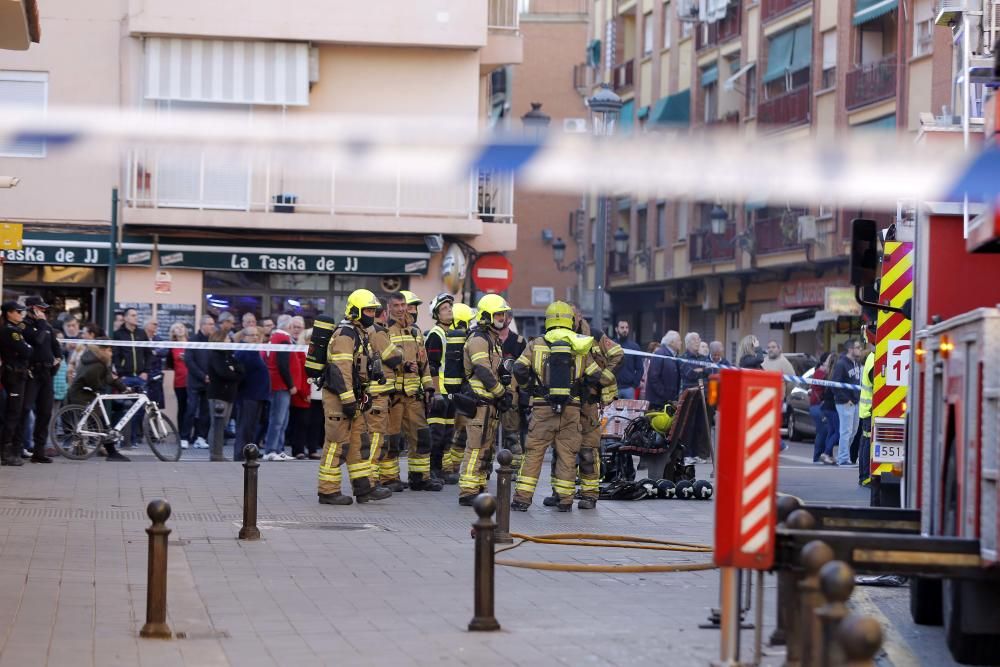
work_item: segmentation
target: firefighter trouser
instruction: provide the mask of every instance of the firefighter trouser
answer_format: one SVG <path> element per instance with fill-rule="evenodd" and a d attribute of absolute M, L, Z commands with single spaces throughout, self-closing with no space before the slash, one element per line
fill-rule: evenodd
<path fill-rule="evenodd" d="M 343 412 L 340 398 L 328 390 L 323 390 L 323 403 L 325 422 L 325 441 L 320 463 L 318 477 L 318 492 L 325 495 L 341 493 L 342 476 L 341 466 L 346 464 L 354 495 L 363 496 L 371 490 L 369 452 L 363 442 L 362 436 L 365 430 L 365 416 L 359 412 L 352 418 L 347 417 Z"/>
<path fill-rule="evenodd" d="M 459 472 L 460 497 L 464 496 L 477 495 L 486 487 L 487 473 L 491 464 L 498 423 L 498 412 L 495 406 L 489 404 L 478 406 L 475 416 L 469 419 L 465 429 L 467 436 L 464 453 Z"/>
<path fill-rule="evenodd" d="M 581 446 L 578 461 L 582 498 L 597 500 L 599 496 L 599 485 L 601 478 L 601 468 L 600 445 L 602 427 L 601 422 L 601 408 L 600 403 L 584 403 L 581 409 L 580 425 L 581 439 Z"/>
<path fill-rule="evenodd" d="M 399 457 L 401 448 L 400 438 L 405 436 L 409 447 L 408 462 L 409 481 L 419 482 L 429 475 L 430 466 L 431 434 L 425 418 L 423 402 L 414 396 L 407 396 L 401 393 L 394 394 L 390 409 L 389 428 L 389 446 L 381 460 L 379 471 L 382 482 L 389 483 L 400 479 Z"/>
<path fill-rule="evenodd" d="M 502 413 L 500 421 L 501 425 L 503 447 L 509 450 L 513 455 L 513 460 L 512 464 L 515 470 L 519 470 L 523 457 L 524 450 L 520 436 L 521 422 L 521 413 L 519 407 L 515 402 L 514 406 L 510 409 Z"/>
<path fill-rule="evenodd" d="M 432 402 L 427 421 L 431 432 L 430 470 L 436 474 L 448 469 L 445 462 L 455 431 L 456 412 L 453 404 L 449 401 L 438 398 Z"/>
<path fill-rule="evenodd" d="M 523 462 L 515 486 L 514 500 L 530 504 L 542 467 L 545 452 L 550 445 L 554 447 L 556 463 L 553 485 L 561 505 L 571 505 L 575 494 L 576 468 L 575 463 L 581 448 L 580 415 L 580 406 L 568 405 L 558 415 L 549 405 L 535 405 L 530 423 Z"/>
<path fill-rule="evenodd" d="M 373 487 L 378 485 L 379 479 L 379 460 L 389 429 L 389 398 L 387 394 L 372 396 L 371 407 L 364 415 L 366 430 L 366 436 L 369 446 L 368 458 L 369 464 L 370 482 Z"/>
<path fill-rule="evenodd" d="M 455 417 L 455 422 L 452 439 L 449 447 L 446 451 L 443 458 L 443 470 L 447 473 L 457 473 L 464 457 L 468 435 L 467 428 L 469 418 L 456 412 Z"/>

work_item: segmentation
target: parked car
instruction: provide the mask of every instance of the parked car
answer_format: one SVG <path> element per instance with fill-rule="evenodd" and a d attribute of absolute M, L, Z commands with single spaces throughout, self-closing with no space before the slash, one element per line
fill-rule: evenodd
<path fill-rule="evenodd" d="M 809 411 L 810 403 L 810 385 L 803 384 L 795 386 L 789 394 L 783 419 L 783 432 L 789 440 L 802 440 L 808 438 L 814 438 L 816 434 L 816 426 Z M 785 355 L 792 364 L 796 371 L 796 375 L 808 378 L 812 377 L 816 361 L 811 355 L 799 353 L 790 353 Z"/>

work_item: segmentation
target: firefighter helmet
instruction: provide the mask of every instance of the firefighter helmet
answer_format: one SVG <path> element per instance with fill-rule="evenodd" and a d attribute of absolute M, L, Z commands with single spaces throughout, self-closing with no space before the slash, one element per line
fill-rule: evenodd
<path fill-rule="evenodd" d="M 472 308 L 466 304 L 462 303 L 453 303 L 453 321 L 452 326 L 457 327 L 463 325 L 467 328 L 469 327 L 474 317 L 474 312 Z"/>
<path fill-rule="evenodd" d="M 407 305 L 418 305 L 422 304 L 422 300 L 414 293 L 403 289 L 400 293 L 405 299 Z"/>
<path fill-rule="evenodd" d="M 371 322 L 366 325 L 362 315 L 362 311 L 369 308 L 376 309 L 380 308 L 380 303 L 374 293 L 366 289 L 357 289 L 349 295 L 345 312 L 346 317 L 350 320 L 360 322 L 366 326 L 370 326 Z"/>
<path fill-rule="evenodd" d="M 574 329 L 574 316 L 572 307 L 567 303 L 560 301 L 555 301 L 547 306 L 545 313 L 545 329 L 559 328 Z"/>
<path fill-rule="evenodd" d="M 497 326 L 495 322 L 495 315 L 503 313 L 508 313 L 512 310 L 505 299 L 499 295 L 495 294 L 487 294 L 478 301 L 479 321 L 500 330 L 503 326 Z"/>
<path fill-rule="evenodd" d="M 713 484 L 707 480 L 696 480 L 693 485 L 693 498 L 701 500 L 707 500 L 712 497 L 714 490 Z"/>
<path fill-rule="evenodd" d="M 646 415 L 649 420 L 652 427 L 658 434 L 666 434 L 669 430 L 673 421 L 673 409 L 668 410 L 667 407 L 673 408 L 671 406 L 665 406 L 664 410 L 649 413 Z"/>
<path fill-rule="evenodd" d="M 434 297 L 430 303 L 430 308 L 432 316 L 435 320 L 438 320 L 439 308 L 445 303 L 450 303 L 454 305 L 455 300 L 453 296 L 447 292 L 443 292 Z"/>

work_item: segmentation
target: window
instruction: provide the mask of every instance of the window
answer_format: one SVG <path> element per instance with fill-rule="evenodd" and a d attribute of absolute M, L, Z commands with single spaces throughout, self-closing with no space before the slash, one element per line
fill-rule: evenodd
<path fill-rule="evenodd" d="M 757 69 L 755 64 L 747 72 L 745 76 L 746 82 L 746 99 L 747 109 L 746 113 L 747 117 L 754 117 L 756 114 L 758 103 Z"/>
<path fill-rule="evenodd" d="M 666 204 L 661 202 L 656 206 L 656 247 L 662 247 L 666 246 L 667 240 L 667 229 L 666 208 Z"/>
<path fill-rule="evenodd" d="M 820 87 L 825 90 L 836 86 L 837 40 L 837 32 L 833 29 L 822 34 L 822 74 Z"/>
<path fill-rule="evenodd" d="M 636 251 L 643 251 L 647 246 L 647 222 L 648 218 L 647 211 L 647 207 L 643 206 L 637 210 L 637 222 L 636 245 L 635 247 Z"/>
<path fill-rule="evenodd" d="M 654 42 L 654 29 L 653 16 L 652 11 L 643 15 L 643 50 L 642 52 L 644 56 L 652 53 Z"/>
<path fill-rule="evenodd" d="M 596 239 L 597 231 L 596 218 L 592 217 L 590 220 L 590 241 L 588 254 L 588 258 L 592 260 L 596 258 Z M 598 206 L 600 206 L 602 202 L 598 201 Z"/>
<path fill-rule="evenodd" d="M 687 21 L 681 22 L 681 40 L 691 37 L 694 27 L 694 23 Z"/>
<path fill-rule="evenodd" d="M 914 8 L 914 22 L 913 57 L 924 55 L 932 52 L 934 23 L 933 4 L 931 0 L 916 0 Z"/>
<path fill-rule="evenodd" d="M 688 234 L 688 226 L 689 206 L 685 201 L 677 204 L 677 241 L 682 241 L 686 239 Z"/>
<path fill-rule="evenodd" d="M 777 34 L 768 40 L 767 66 L 763 79 L 767 99 L 776 97 L 809 84 L 812 53 L 812 26 L 808 23 Z"/>
<path fill-rule="evenodd" d="M 669 49 L 671 45 L 671 40 L 672 26 L 670 8 L 670 2 L 664 4 L 662 9 L 663 25 L 663 49 Z"/>
<path fill-rule="evenodd" d="M 47 93 L 48 73 L 38 72 L 0 71 L 0 107 L 44 112 L 47 105 Z M 46 154 L 46 143 L 44 139 L 21 139 L 8 144 L 0 143 L 0 155 L 10 157 L 22 157 L 43 158 Z"/>
<path fill-rule="evenodd" d="M 714 64 L 701 70 L 702 106 L 703 104 L 703 121 L 707 124 L 715 122 L 718 118 L 718 66 Z"/>

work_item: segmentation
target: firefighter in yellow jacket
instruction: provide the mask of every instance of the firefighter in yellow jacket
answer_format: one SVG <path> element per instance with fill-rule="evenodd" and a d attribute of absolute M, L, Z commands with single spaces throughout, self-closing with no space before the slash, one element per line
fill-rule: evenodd
<path fill-rule="evenodd" d="M 466 426 L 467 439 L 464 456 L 459 470 L 460 505 L 471 506 L 475 497 L 485 489 L 488 471 L 491 464 L 500 411 L 512 408 L 513 397 L 500 380 L 499 374 L 502 358 L 499 330 L 505 326 L 507 313 L 511 310 L 505 299 L 495 294 L 488 294 L 481 298 L 478 304 L 479 318 L 477 327 L 469 336 L 464 347 L 464 370 L 472 393 L 478 405 L 474 417 L 470 418 Z"/>
<path fill-rule="evenodd" d="M 320 504 L 350 505 L 353 501 L 350 495 L 342 495 L 341 490 L 342 475 L 341 466 L 346 463 L 353 493 L 359 503 L 387 498 L 392 495 L 390 490 L 383 488 L 373 488 L 370 479 L 370 452 L 366 450 L 362 435 L 366 428 L 364 413 L 369 399 L 366 388 L 372 369 L 372 354 L 367 329 L 372 326 L 379 303 L 374 294 L 367 289 L 353 291 L 349 297 L 345 313 L 346 318 L 334 331 L 328 345 L 323 402 L 325 421 L 325 442 L 318 474 L 318 494 Z"/>
<path fill-rule="evenodd" d="M 402 351 L 403 363 L 396 372 L 395 389 L 391 399 L 388 450 L 379 465 L 382 484 L 394 491 L 401 491 L 405 488 L 400 478 L 399 458 L 404 434 L 409 447 L 408 468 L 409 487 L 413 490 L 440 491 L 443 487 L 442 481 L 430 477 L 431 432 L 425 418 L 425 401 L 433 396 L 435 388 L 429 371 L 422 333 L 415 323 L 415 311 L 421 301 L 414 293 L 406 291 L 392 294 L 389 300 L 390 316 L 393 320 L 389 328 L 390 341 Z"/>
<path fill-rule="evenodd" d="M 368 377 L 367 392 L 371 400 L 371 408 L 365 413 L 366 425 L 366 434 L 370 444 L 369 453 L 370 477 L 373 488 L 379 486 L 379 462 L 383 446 L 389 434 L 390 398 L 395 386 L 396 373 L 399 369 L 403 360 L 401 351 L 391 340 L 388 329 L 376 320 L 367 331 L 372 355 L 380 361 L 381 371 L 376 377 Z"/>
<path fill-rule="evenodd" d="M 454 297 L 447 293 L 440 293 L 430 303 L 431 314 L 435 324 L 426 334 L 424 344 L 428 362 L 428 368 L 436 389 L 435 396 L 428 402 L 427 421 L 431 431 L 432 441 L 430 459 L 430 476 L 435 479 L 445 482 L 444 459 L 453 438 L 455 419 L 454 409 L 445 396 L 442 385 L 442 370 L 447 342 L 448 330 L 453 322 Z"/>
<path fill-rule="evenodd" d="M 576 461 L 581 449 L 580 410 L 580 391 L 584 382 L 599 382 L 602 370 L 590 355 L 593 338 L 575 333 L 573 310 L 569 304 L 557 301 L 546 308 L 545 335 L 532 340 L 514 364 L 513 373 L 520 387 L 527 387 L 532 394 L 532 418 L 530 423 L 523 462 L 515 485 L 515 495 L 510 507 L 516 511 L 525 511 L 529 508 L 542 466 L 545 452 L 550 445 L 555 447 L 556 467 L 553 482 L 558 498 L 558 510 L 570 512 L 575 493 Z"/>

